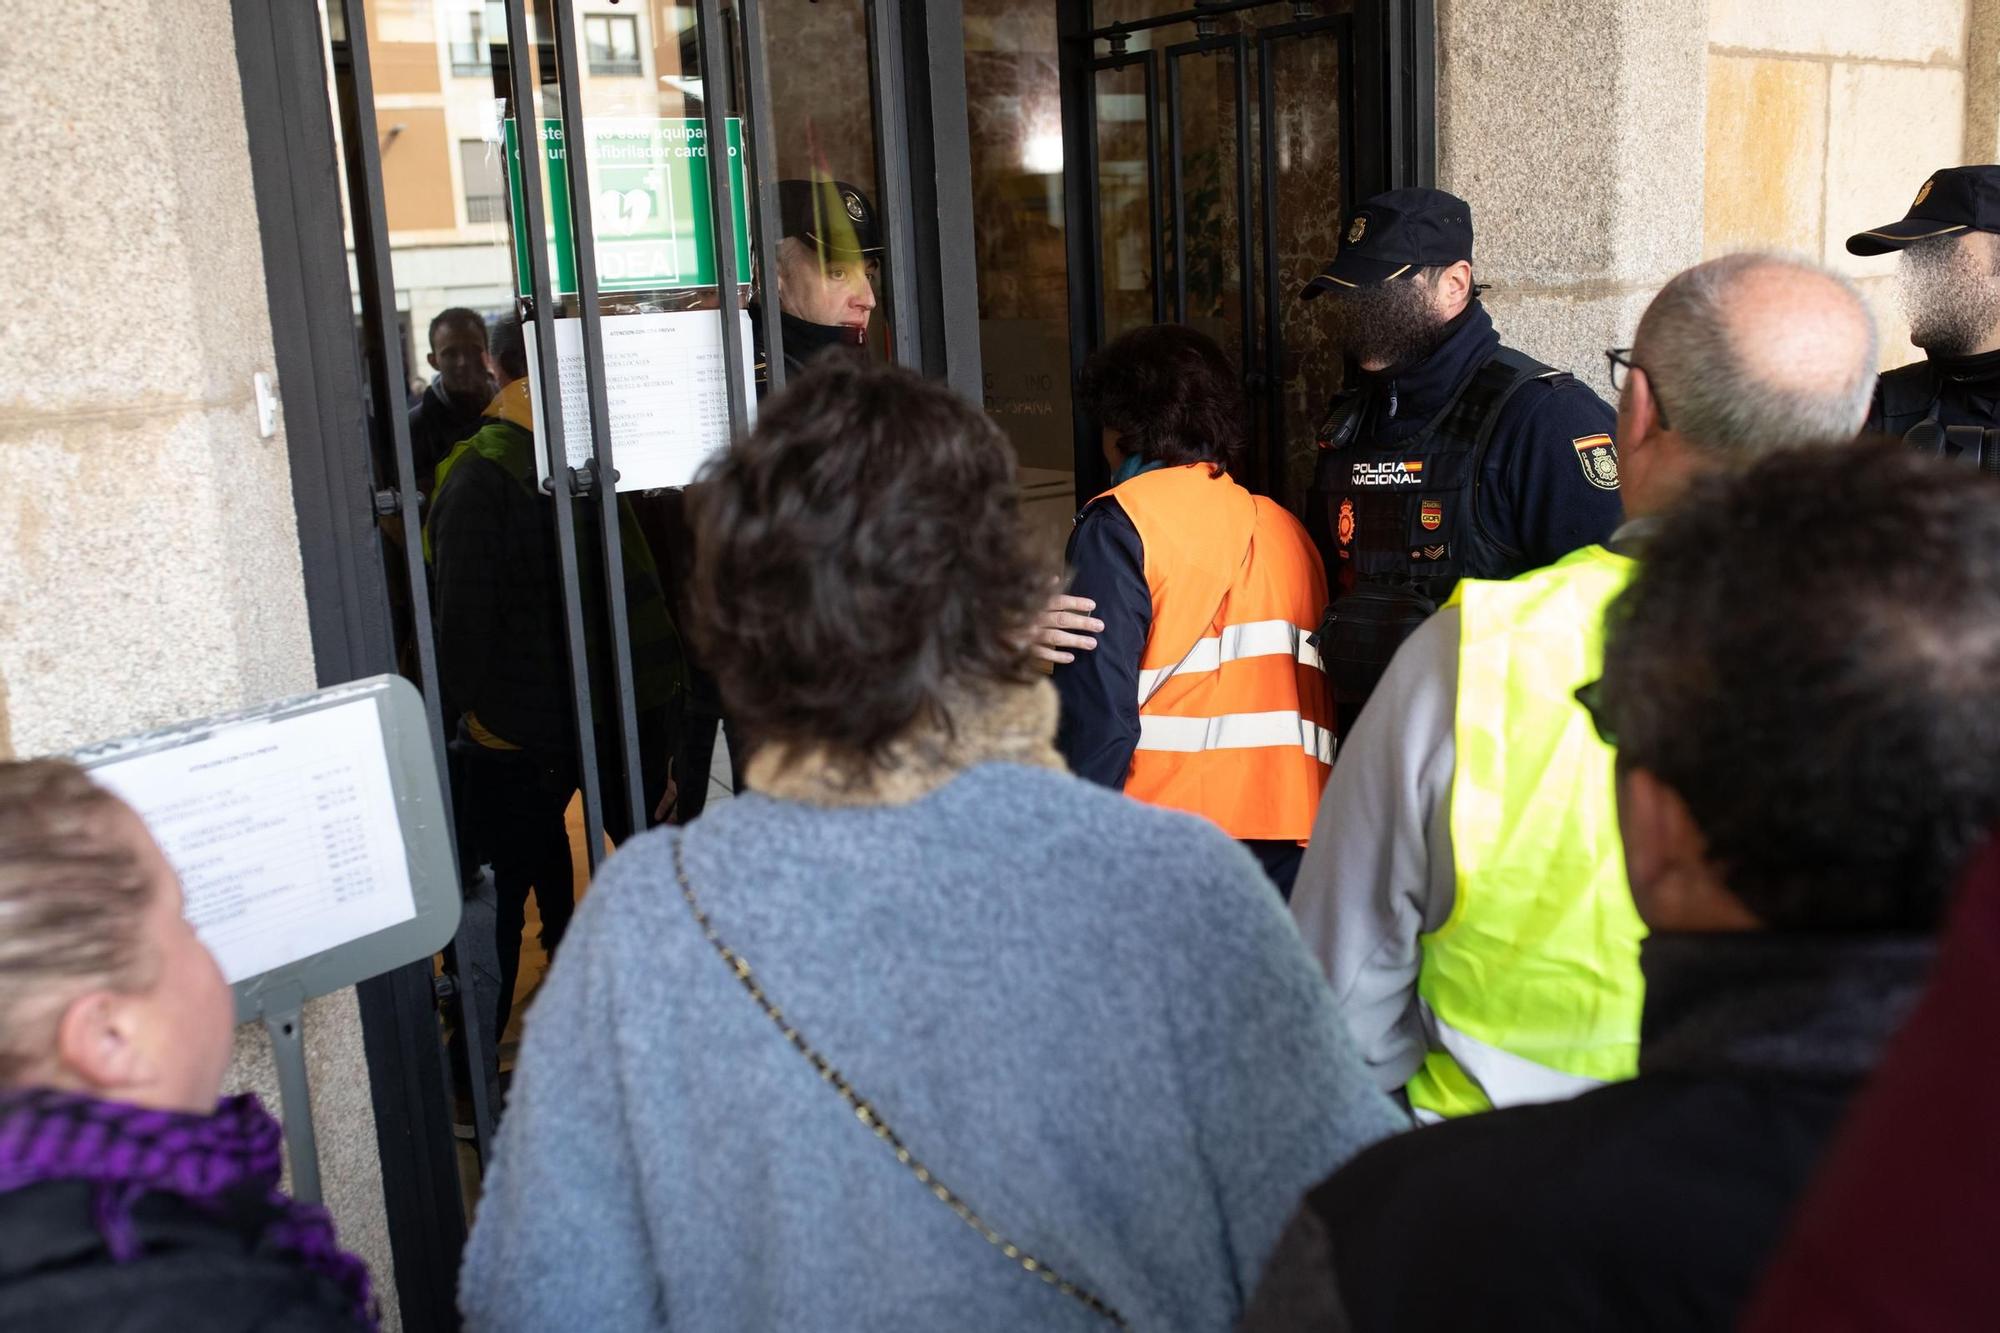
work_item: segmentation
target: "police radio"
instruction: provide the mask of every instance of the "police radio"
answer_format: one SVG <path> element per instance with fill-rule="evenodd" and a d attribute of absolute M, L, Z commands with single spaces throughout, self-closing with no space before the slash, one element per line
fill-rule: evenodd
<path fill-rule="evenodd" d="M 1934 417 L 1911 427 L 1904 437 L 1905 443 L 1922 454 L 1945 461 L 1961 463 L 1989 476 L 2000 476 L 2000 430 L 1970 426 L 1944 426 Z"/>

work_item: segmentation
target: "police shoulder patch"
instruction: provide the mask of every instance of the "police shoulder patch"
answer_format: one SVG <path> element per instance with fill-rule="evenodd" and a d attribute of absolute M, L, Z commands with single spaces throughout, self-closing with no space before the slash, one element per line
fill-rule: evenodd
<path fill-rule="evenodd" d="M 1593 487 L 1610 492 L 1619 488 L 1619 473 L 1616 449 L 1611 436 L 1601 433 L 1573 439 L 1572 443 L 1585 478 Z"/>

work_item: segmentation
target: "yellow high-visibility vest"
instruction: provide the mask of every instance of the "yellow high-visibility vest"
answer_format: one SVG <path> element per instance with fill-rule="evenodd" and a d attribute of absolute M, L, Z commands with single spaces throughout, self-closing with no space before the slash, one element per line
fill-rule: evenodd
<path fill-rule="evenodd" d="M 1456 875 L 1455 907 L 1440 929 L 1423 937 L 1419 985 L 1431 1050 L 1407 1089 L 1414 1108 L 1437 1117 L 1457 1116 L 1502 1105 L 1562 1098 L 1635 1073 L 1643 992 L 1638 950 L 1645 931 L 1629 893 L 1617 823 L 1613 751 L 1601 741 L 1573 691 L 1601 674 L 1605 608 L 1632 579 L 1633 561 L 1595 545 L 1511 581 L 1461 581 L 1452 599 L 1462 618 L 1451 823 Z"/>

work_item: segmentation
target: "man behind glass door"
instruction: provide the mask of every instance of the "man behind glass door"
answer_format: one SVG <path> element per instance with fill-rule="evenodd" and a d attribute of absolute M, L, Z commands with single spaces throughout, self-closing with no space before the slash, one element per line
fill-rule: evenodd
<path fill-rule="evenodd" d="M 789 179 L 778 182 L 782 236 L 775 264 L 786 374 L 795 374 L 830 347 L 860 348 L 866 345 L 871 319 L 878 302 L 875 288 L 883 252 L 876 213 L 868 197 L 852 184 L 832 179 Z"/>
<path fill-rule="evenodd" d="M 814 360 L 838 347 L 858 354 L 867 346 L 883 250 L 876 213 L 867 196 L 850 183 L 824 178 L 779 181 L 781 237 L 774 265 L 786 375 L 797 376 Z M 685 824 L 706 809 L 717 730 L 727 727 L 715 681 L 695 663 L 690 673 L 688 712 L 680 749 L 674 760 L 671 787 L 655 815 Z M 760 398 L 769 391 L 768 344 L 763 331 L 763 306 L 754 303 L 750 310 L 756 337 L 756 390 Z M 669 565 L 677 574 L 690 566 L 691 548 L 678 503 L 661 529 L 676 534 Z M 743 748 L 732 727 L 726 734 L 734 773 Z M 678 577 L 671 591 L 677 610 L 686 603 Z"/>
<path fill-rule="evenodd" d="M 564 605 L 553 503 L 539 486 L 529 363 L 519 322 L 509 317 L 495 332 L 493 355 L 504 382 L 478 430 L 439 462 L 426 534 L 433 557 L 439 669 L 447 716 L 454 720 L 453 750 L 465 777 L 467 811 L 480 852 L 494 868 L 501 994 L 495 1041 L 505 1033 L 512 1004 L 527 897 L 533 891 L 542 921 L 542 943 L 552 956 L 574 910 L 574 888 L 566 812 L 583 779 L 564 623 Z M 650 547 L 625 496 L 619 496 L 620 535 L 642 779 L 648 809 L 664 789 L 684 680 L 680 648 Z M 583 608 L 605 833 L 618 842 L 633 833 L 621 781 L 616 729 L 619 705 L 608 674 L 598 504 L 574 504 L 579 595 Z"/>
<path fill-rule="evenodd" d="M 436 466 L 457 444 L 482 430 L 484 413 L 497 392 L 485 319 L 476 311 L 460 306 L 441 311 L 430 323 L 428 364 L 437 373 L 408 417 L 417 488 L 426 497 L 432 494 Z"/>

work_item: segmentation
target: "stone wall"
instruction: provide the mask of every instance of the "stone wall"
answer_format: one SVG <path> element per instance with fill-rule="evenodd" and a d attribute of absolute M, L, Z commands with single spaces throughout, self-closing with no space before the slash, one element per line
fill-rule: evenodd
<path fill-rule="evenodd" d="M 1475 277 L 1491 286 L 1486 301 L 1508 342 L 1580 376 L 1608 396 L 1603 348 L 1628 343 L 1639 313 L 1664 279 L 1701 257 L 1706 3 L 1696 0 L 1437 0 L 1439 183 L 1472 204 L 1476 234 Z"/>
<path fill-rule="evenodd" d="M 229 6 L 209 0 L 34 4 L 32 20 L 8 24 L 0 59 L 0 178 L 19 187 L 0 214 L 0 252 L 8 256 L 11 298 L 0 320 L 0 755 L 41 753 L 312 688 L 314 678 L 285 439 L 258 437 L 251 375 L 273 369 L 273 352 Z M 323 1175 L 343 1236 L 377 1272 L 392 1328 L 397 1322 L 373 1116 L 356 1002 L 350 991 L 308 1009 L 308 1047 Z M 230 1081 L 278 1104 L 267 1041 L 246 1029 Z"/>
<path fill-rule="evenodd" d="M 1881 326 L 1885 369 L 1916 357 L 1894 298 L 1895 257 L 1856 258 L 1844 250 L 1847 235 L 1903 216 L 1919 186 L 1934 169 L 1994 156 L 1996 68 L 2000 61 L 1994 4 L 1943 0 L 1713 0 L 1708 27 L 1707 183 L 1703 247 L 1708 256 L 1746 248 L 1778 249 L 1813 257 L 1858 280 Z"/>

